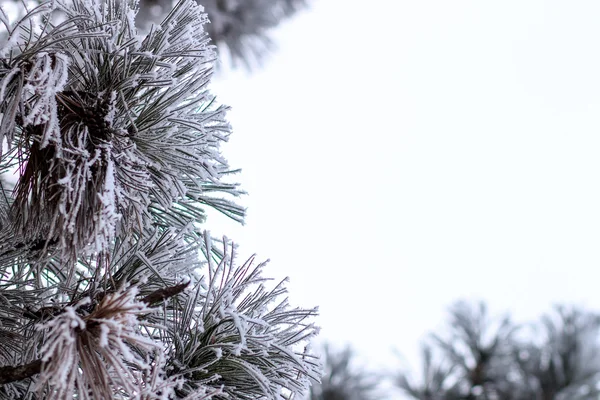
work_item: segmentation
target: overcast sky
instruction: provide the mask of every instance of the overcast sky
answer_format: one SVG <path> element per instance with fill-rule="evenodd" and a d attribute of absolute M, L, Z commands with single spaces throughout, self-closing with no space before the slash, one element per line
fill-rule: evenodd
<path fill-rule="evenodd" d="M 224 152 L 233 166 L 244 168 L 239 178 L 250 195 L 242 200 L 248 208 L 247 225 L 241 228 L 215 216 L 207 222 L 215 233 L 225 233 L 240 243 L 243 253 L 257 252 L 261 258 L 272 258 L 270 275 L 291 277 L 291 302 L 321 307 L 322 338 L 339 343 L 352 343 L 372 365 L 395 365 L 391 349 L 396 347 L 411 361 L 417 358 L 419 341 L 425 333 L 443 324 L 446 307 L 458 298 L 487 300 L 493 312 L 509 311 L 519 320 L 533 319 L 557 302 L 573 303 L 600 310 L 600 63 L 600 3 L 596 1 L 485 1 L 315 0 L 312 10 L 297 17 L 277 32 L 279 49 L 262 70 L 252 74 L 226 73 L 212 87 L 222 102 L 231 105 L 234 133 Z"/>

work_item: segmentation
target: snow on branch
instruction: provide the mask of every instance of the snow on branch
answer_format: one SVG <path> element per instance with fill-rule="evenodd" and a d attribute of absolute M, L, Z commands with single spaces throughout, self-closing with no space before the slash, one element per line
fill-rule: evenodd
<path fill-rule="evenodd" d="M 145 296 L 140 301 L 134 298 L 139 294 L 136 287 L 101 296 L 101 300 L 91 313 L 84 316 L 80 315 L 91 302 L 91 298 L 86 298 L 76 305 L 63 308 L 54 307 L 46 312 L 29 312 L 28 318 L 48 321 L 37 326 L 39 331 L 47 330 L 46 336 L 50 339 L 44 344 L 42 351 L 45 357 L 23 365 L 0 367 L 0 385 L 28 378 L 39 373 L 44 369 L 61 369 L 61 380 L 67 375 L 69 361 L 73 364 L 81 361 L 75 354 L 77 350 L 77 336 L 82 333 L 91 334 L 96 339 L 91 342 L 96 343 L 101 347 L 108 347 L 112 343 L 112 350 L 122 351 L 122 337 L 141 339 L 143 344 L 152 349 L 160 346 L 138 335 L 132 328 L 138 326 L 140 322 L 134 319 L 143 317 L 156 311 L 149 308 L 160 302 L 181 294 L 188 286 L 190 282 L 186 282 L 173 286 L 159 289 Z M 125 350 L 130 360 L 131 356 L 128 346 Z M 90 343 L 89 337 L 84 343 Z M 52 365 L 52 359 L 57 361 Z"/>
<path fill-rule="evenodd" d="M 199 284 L 196 290 L 196 296 L 188 299 L 183 316 L 172 329 L 176 332 L 174 345 L 173 366 L 178 376 L 186 377 L 183 386 L 177 393 L 187 394 L 202 386 L 221 387 L 226 395 L 238 399 L 284 399 L 291 393 L 302 395 L 308 388 L 309 378 L 317 379 L 321 376 L 319 362 L 303 347 L 318 331 L 312 321 L 318 309 L 291 308 L 287 301 L 284 281 L 267 290 L 267 279 L 262 277 L 261 272 L 266 263 L 254 264 L 254 256 L 239 266 L 235 261 L 235 247 L 224 238 L 222 252 L 215 252 L 210 237 L 206 232 L 204 242 L 204 253 L 208 261 L 206 273 L 208 277 L 205 288 Z M 200 305 L 200 313 L 190 311 Z"/>
<path fill-rule="evenodd" d="M 20 170 L 12 211 L 17 235 L 32 240 L 41 238 L 60 241 L 60 248 L 74 259 L 92 243 L 94 252 L 107 252 L 118 232 L 134 230 L 139 233 L 152 224 L 183 227 L 190 221 L 203 221 L 203 206 L 213 207 L 237 220 L 242 220 L 245 211 L 231 200 L 242 193 L 235 184 L 225 182 L 231 170 L 219 150 L 220 143 L 227 140 L 231 128 L 225 120 L 226 107 L 217 105 L 207 89 L 215 56 L 203 27 L 207 20 L 200 7 L 192 0 L 181 0 L 160 26 L 154 28 L 143 38 L 138 38 L 134 23 L 134 1 L 57 0 L 36 8 L 7 32 L 14 40 L 0 62 L 0 138 L 6 138 L 17 149 L 11 153 Z M 31 30 L 28 22 L 44 21 L 40 28 Z M 59 10 L 65 21 L 51 23 Z M 214 191 L 225 195 L 217 198 Z"/>
<path fill-rule="evenodd" d="M 91 301 L 88 297 L 75 306 L 65 308 L 62 313 L 49 321 L 39 325 L 38 329 L 45 331 L 47 339 L 40 350 L 42 357 L 42 367 L 37 382 L 38 391 L 50 394 L 56 399 L 87 398 L 101 399 L 115 398 L 118 393 L 130 397 L 144 390 L 146 383 L 142 377 L 146 371 L 160 370 L 163 366 L 155 355 L 163 351 L 161 343 L 141 334 L 139 316 L 153 311 L 136 298 L 138 290 L 134 287 L 105 295 L 98 305 L 87 315 L 80 310 Z M 165 389 L 174 387 L 177 383 L 173 380 L 171 385 L 166 385 Z"/>
<path fill-rule="evenodd" d="M 201 245 L 206 262 L 203 269 L 206 279 L 197 281 L 193 290 L 187 290 L 189 283 L 185 282 L 141 295 L 136 286 L 86 297 L 76 303 L 43 315 L 37 330 L 43 334 L 41 364 L 0 368 L 0 380 L 5 383 L 39 374 L 36 380 L 39 393 L 53 393 L 53 398 L 62 399 L 93 393 L 95 398 L 113 398 L 118 392 L 127 398 L 133 394 L 171 393 L 177 398 L 222 398 L 283 400 L 292 394 L 301 395 L 307 391 L 310 379 L 319 379 L 320 363 L 305 347 L 318 330 L 312 322 L 318 310 L 292 307 L 287 302 L 285 281 L 271 286 L 261 273 L 265 263 L 254 264 L 254 256 L 240 265 L 236 263 L 235 246 L 225 238 L 221 250 L 213 246 L 211 237 L 205 232 Z"/>
<path fill-rule="evenodd" d="M 144 38 L 135 31 L 135 0 L 54 0 L 35 7 L 13 25 L 0 10 L 0 28 L 7 39 L 0 57 L 0 138 L 11 146 L 0 158 L 0 171 L 16 165 L 19 177 L 13 192 L 0 190 L 7 197 L 0 204 L 0 289 L 0 340 L 0 397 L 36 399 L 198 399 L 223 398 L 280 400 L 306 391 L 310 379 L 318 378 L 318 363 L 304 346 L 318 332 L 312 321 L 318 310 L 292 307 L 287 303 L 285 281 L 270 287 L 260 273 L 265 263 L 255 264 L 253 257 L 239 266 L 235 261 L 235 247 L 225 239 L 221 250 L 198 225 L 204 220 L 204 207 L 211 207 L 241 222 L 245 211 L 232 200 L 243 192 L 228 179 L 233 172 L 219 150 L 231 131 L 225 117 L 228 108 L 217 104 L 208 89 L 215 53 L 203 28 L 208 19 L 194 0 L 180 0 L 160 26 L 153 27 Z"/>

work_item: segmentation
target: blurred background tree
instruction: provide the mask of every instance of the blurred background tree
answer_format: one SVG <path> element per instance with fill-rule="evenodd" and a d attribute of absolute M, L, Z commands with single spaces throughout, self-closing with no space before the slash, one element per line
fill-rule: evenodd
<path fill-rule="evenodd" d="M 324 345 L 321 360 L 323 364 L 323 376 L 320 383 L 314 382 L 311 388 L 309 400 L 374 400 L 379 398 L 377 394 L 378 390 L 379 377 L 374 373 L 365 371 L 365 369 L 358 366 L 358 360 L 354 352 L 350 346 L 342 350 L 333 350 L 330 345 Z"/>
<path fill-rule="evenodd" d="M 321 358 L 324 373 L 321 383 L 312 384 L 309 400 L 362 400 L 395 398 L 391 393 L 384 393 L 381 383 L 390 378 L 403 395 L 402 399 L 427 400 L 597 400 L 600 396 L 600 347 L 598 341 L 600 330 L 600 315 L 574 307 L 556 306 L 536 322 L 521 325 L 515 324 L 508 315 L 493 318 L 484 302 L 472 303 L 460 301 L 449 307 L 448 320 L 439 332 L 428 335 L 421 349 L 421 370 L 419 376 L 407 370 L 391 374 L 378 374 L 360 365 L 357 355 L 350 347 L 335 352 L 329 345 L 324 346 Z"/>
<path fill-rule="evenodd" d="M 395 377 L 395 383 L 409 399 L 423 400 L 596 400 L 600 394 L 598 383 L 600 376 L 600 353 L 598 345 L 600 322 L 597 314 L 571 307 L 559 306 L 541 319 L 541 323 L 524 326 L 515 325 L 508 316 L 498 319 L 490 318 L 484 302 L 473 305 L 460 301 L 450 308 L 448 325 L 445 334 L 432 334 L 422 349 L 422 376 L 418 382 L 411 379 L 408 372 L 402 372 Z"/>
<path fill-rule="evenodd" d="M 520 398 L 547 400 L 551 399 L 560 400 L 574 399 L 572 400 L 598 399 L 600 394 L 598 384 L 600 377 L 600 350 L 598 346 L 599 318 L 597 314 L 571 307 L 557 306 L 552 312 L 543 316 L 539 325 L 533 328 L 532 336 L 534 340 L 517 344 L 515 362 L 518 368 L 523 394 Z"/>
<path fill-rule="evenodd" d="M 204 7 L 209 19 L 210 23 L 206 25 L 207 32 L 215 44 L 221 57 L 226 54 L 234 67 L 241 65 L 250 68 L 261 64 L 265 57 L 274 47 L 270 31 L 280 23 L 308 5 L 307 0 L 199 0 L 198 2 Z M 172 9 L 172 0 L 140 0 L 140 16 L 137 23 L 143 29 L 148 29 L 151 23 L 158 23 Z"/>
<path fill-rule="evenodd" d="M 511 389 L 511 385 L 506 378 L 510 374 L 512 351 L 511 345 L 514 328 L 508 316 L 497 320 L 491 318 L 484 303 L 473 305 L 463 302 L 458 302 L 451 307 L 449 313 L 449 321 L 446 334 L 432 334 L 430 338 L 431 344 L 425 346 L 423 352 L 424 375 L 421 384 L 411 384 L 406 374 L 400 374 L 397 380 L 398 386 L 408 394 L 417 399 L 472 399 L 503 398 Z"/>

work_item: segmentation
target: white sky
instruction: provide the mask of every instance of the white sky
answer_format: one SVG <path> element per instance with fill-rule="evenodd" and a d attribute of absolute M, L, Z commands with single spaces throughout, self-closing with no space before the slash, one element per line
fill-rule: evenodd
<path fill-rule="evenodd" d="M 313 8 L 283 27 L 276 36 L 280 48 L 262 70 L 250 75 L 235 73 L 222 74 L 213 89 L 223 103 L 233 106 L 234 135 L 224 151 L 233 166 L 244 168 L 239 178 L 250 195 L 242 200 L 248 207 L 247 225 L 241 228 L 220 218 L 210 218 L 207 226 L 238 241 L 243 251 L 272 259 L 270 275 L 291 277 L 291 302 L 321 307 L 322 338 L 339 343 L 352 343 L 373 366 L 400 365 L 390 349 L 396 348 L 412 362 L 417 357 L 419 339 L 443 323 L 447 307 L 458 298 L 485 299 L 494 312 L 508 311 L 519 320 L 531 320 L 559 301 L 600 309 L 599 272 L 600 254 L 600 1 L 485 1 L 315 0 Z"/>

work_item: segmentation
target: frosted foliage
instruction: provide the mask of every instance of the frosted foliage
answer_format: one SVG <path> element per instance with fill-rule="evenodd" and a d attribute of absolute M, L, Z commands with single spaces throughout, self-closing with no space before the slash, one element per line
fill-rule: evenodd
<path fill-rule="evenodd" d="M 222 258 L 215 263 L 209 256 L 207 269 L 208 277 L 207 290 L 197 289 L 202 311 L 194 315 L 190 314 L 182 322 L 188 332 L 175 342 L 174 369 L 185 376 L 191 374 L 193 378 L 186 380 L 182 390 L 185 394 L 201 385 L 222 386 L 224 394 L 236 399 L 263 399 L 284 400 L 291 393 L 303 394 L 307 391 L 310 379 L 318 379 L 320 375 L 319 363 L 301 346 L 318 332 L 310 320 L 316 313 L 316 309 L 307 310 L 289 307 L 286 296 L 285 281 L 268 290 L 266 284 L 268 280 L 262 277 L 261 271 L 265 263 L 255 265 L 253 257 L 241 265 L 236 265 L 234 247 L 225 241 Z M 208 235 L 205 239 L 205 253 L 209 254 L 214 250 Z M 226 375 L 219 374 L 221 370 L 231 371 Z M 185 309 L 190 309 L 194 304 L 189 302 Z"/>
<path fill-rule="evenodd" d="M 318 377 L 318 366 L 304 345 L 317 331 L 311 322 L 317 310 L 290 307 L 285 296 L 285 281 L 269 290 L 260 272 L 264 264 L 253 265 L 253 258 L 238 266 L 232 244 L 225 239 L 222 246 L 212 246 L 210 235 L 201 229 L 205 207 L 211 207 L 241 222 L 245 211 L 232 201 L 242 193 L 227 177 L 233 172 L 218 149 L 231 131 L 225 119 L 226 111 L 207 90 L 215 54 L 203 29 L 208 19 L 194 1 L 180 1 L 162 23 L 140 38 L 135 29 L 135 2 L 108 0 L 59 0 L 37 6 L 16 23 L 3 15 L 5 57 L 0 57 L 0 137 L 11 145 L 0 158 L 0 171 L 16 169 L 19 178 L 13 191 L 0 186 L 0 388 L 0 397 L 30 400 L 55 399 L 137 399 L 141 400 L 282 399 L 305 392 L 310 378 Z"/>
<path fill-rule="evenodd" d="M 148 356 L 161 352 L 160 344 L 156 343 L 138 332 L 138 316 L 152 311 L 135 298 L 138 291 L 134 288 L 105 295 L 96 307 L 88 314 L 84 307 L 90 304 L 90 300 L 86 299 L 73 307 L 65 307 L 63 313 L 38 327 L 45 331 L 48 339 L 41 348 L 43 367 L 38 380 L 38 391 L 46 393 L 56 399 L 72 399 L 74 394 L 80 399 L 139 398 L 140 389 L 151 383 L 153 391 L 158 387 L 165 391 L 165 400 L 176 382 L 164 382 L 157 376 L 164 363 L 164 357 L 153 357 L 155 362 L 150 362 Z M 143 380 L 144 375 L 150 375 L 149 383 Z"/>
<path fill-rule="evenodd" d="M 115 235 L 116 226 L 120 216 L 117 210 L 117 194 L 115 184 L 114 162 L 111 156 L 111 152 L 105 152 L 106 174 L 102 193 L 97 193 L 102 206 L 99 218 L 96 222 L 96 232 L 95 236 L 96 244 L 96 251 L 99 252 L 110 247 L 112 239 Z"/>
<path fill-rule="evenodd" d="M 177 302 L 165 303 L 152 290 L 151 279 L 142 279 L 133 287 L 97 292 L 61 309 L 58 313 L 36 327 L 43 335 L 40 353 L 44 364 L 36 385 L 38 394 L 58 399 L 76 398 L 169 399 L 222 399 L 227 398 L 284 400 L 294 393 L 300 395 L 307 392 L 309 379 L 319 379 L 320 365 L 304 346 L 318 331 L 311 322 L 317 309 L 293 308 L 287 303 L 285 281 L 273 286 L 260 274 L 265 263 L 254 264 L 254 257 L 239 265 L 235 261 L 234 246 L 225 239 L 221 250 L 214 248 L 209 234 L 205 232 L 199 243 L 205 256 L 205 280 L 182 284 L 190 289 L 180 293 Z M 118 257 L 128 264 L 143 259 L 152 265 L 151 269 L 168 276 L 168 269 L 160 269 L 160 262 L 151 252 L 163 253 L 160 242 L 167 238 L 158 237 L 145 248 L 134 248 Z M 122 279 L 124 270 L 122 265 L 112 267 L 114 279 Z M 133 268 L 128 272 L 134 276 L 142 272 Z M 147 253 L 141 258 L 135 257 L 143 251 Z M 127 261 L 128 254 L 136 258 Z"/>
<path fill-rule="evenodd" d="M 226 48 L 231 56 L 234 62 L 242 61 L 248 65 L 252 65 L 261 60 L 266 52 L 271 48 L 271 41 L 269 35 L 269 30 L 277 26 L 285 19 L 307 6 L 308 0 L 200 0 L 199 2 L 204 8 L 211 22 L 205 27 L 211 38 L 217 45 L 220 51 Z M 162 15 L 171 9 L 171 0 L 140 0 L 140 12 L 142 16 L 137 23 L 145 29 L 149 29 L 150 21 L 159 21 L 160 19 L 153 15 L 153 10 L 162 10 Z"/>
<path fill-rule="evenodd" d="M 28 238 L 45 238 L 50 241 L 60 241 L 63 249 L 75 257 L 92 242 L 96 252 L 107 252 L 117 232 L 124 230 L 140 232 L 150 225 L 183 226 L 190 220 L 203 220 L 202 205 L 213 207 L 240 221 L 244 211 L 229 199 L 215 197 L 213 192 L 220 192 L 230 197 L 241 193 L 234 184 L 225 183 L 223 177 L 231 171 L 219 150 L 219 144 L 227 139 L 230 129 L 224 119 L 226 108 L 215 105 L 214 97 L 207 92 L 214 52 L 203 29 L 206 19 L 199 6 L 190 1 L 181 2 L 160 26 L 141 39 L 136 35 L 133 10 L 125 3 L 76 0 L 72 3 L 56 2 L 55 7 L 67 20 L 55 26 L 47 25 L 33 41 L 21 35 L 4 66 L 0 67 L 2 121 L 0 125 L 0 135 L 16 145 L 11 154 L 21 170 L 13 211 L 18 235 Z M 26 29 L 26 18 L 12 30 Z M 43 5 L 31 18 L 46 10 Z"/>
<path fill-rule="evenodd" d="M 43 126 L 42 136 L 40 142 L 40 148 L 46 147 L 48 143 L 54 142 L 59 150 L 62 146 L 58 117 L 56 95 L 64 89 L 67 77 L 68 58 L 59 53 L 51 55 L 44 53 L 37 53 L 33 64 L 24 80 L 26 83 L 23 88 L 23 97 L 30 100 L 23 119 L 23 128 L 32 125 L 39 125 Z M 4 81 L 1 86 L 4 87 Z"/>

